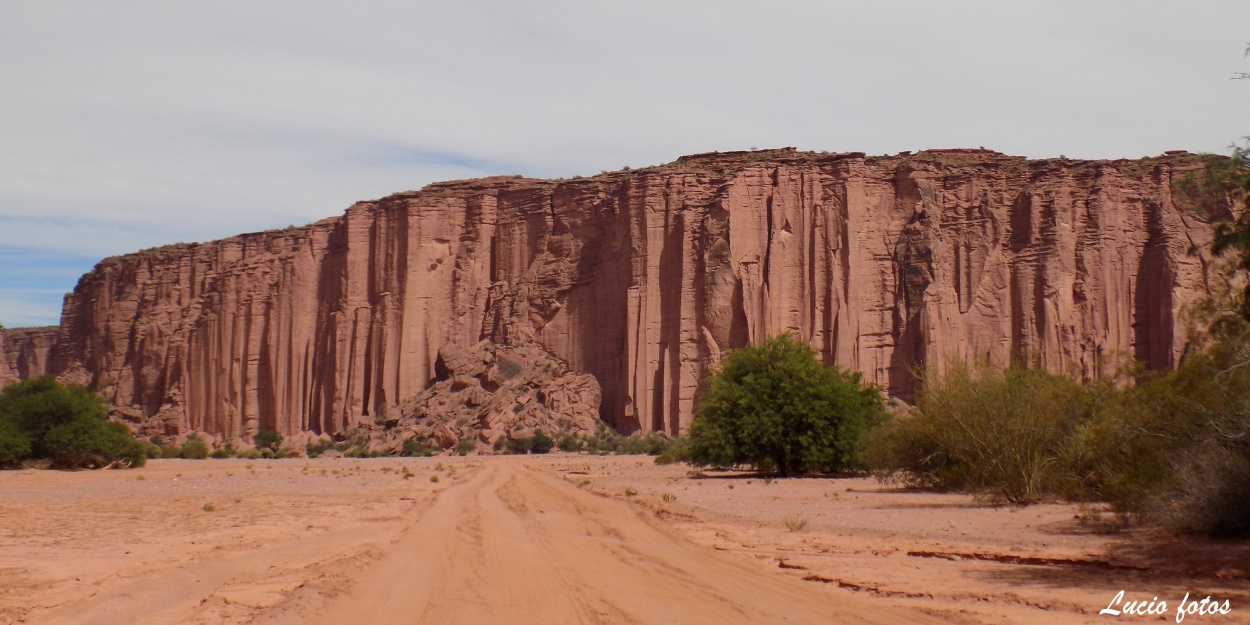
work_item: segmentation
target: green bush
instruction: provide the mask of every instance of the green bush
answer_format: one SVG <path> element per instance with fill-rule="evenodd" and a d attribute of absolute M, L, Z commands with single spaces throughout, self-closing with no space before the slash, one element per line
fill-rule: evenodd
<path fill-rule="evenodd" d="M 546 454 L 550 452 L 554 446 L 554 440 L 549 436 L 543 433 L 541 429 L 536 429 L 532 438 L 531 447 L 532 453 L 539 454 Z"/>
<path fill-rule="evenodd" d="M 1073 440 L 1079 429 L 1092 420 L 1096 410 L 1095 392 L 1072 379 L 1037 369 L 998 369 L 990 366 L 970 367 L 961 362 L 949 362 L 945 373 L 925 375 L 914 414 L 878 429 L 868 459 L 880 472 L 911 486 L 951 490 L 964 489 L 981 493 L 992 499 L 1023 504 L 1065 491 Z"/>
<path fill-rule="evenodd" d="M 1230 538 L 1250 536 L 1250 454 L 1219 443 L 1208 438 L 1188 448 L 1173 461 L 1171 481 L 1167 494 L 1166 504 L 1153 509 L 1151 516 L 1173 531 L 1223 538 Z"/>
<path fill-rule="evenodd" d="M 559 435 L 557 442 L 557 446 L 561 451 L 570 452 L 579 452 L 582 448 L 582 442 L 575 434 L 565 432 Z"/>
<path fill-rule="evenodd" d="M 382 457 L 388 455 L 383 452 L 369 449 L 367 446 L 359 446 L 344 452 L 344 457 L 351 458 L 371 458 Z"/>
<path fill-rule="evenodd" d="M 477 445 L 477 441 L 474 436 L 470 435 L 459 440 L 455 448 L 458 455 L 465 456 L 476 449 Z"/>
<path fill-rule="evenodd" d="M 171 445 L 162 445 L 159 447 L 160 451 L 161 457 L 166 459 L 181 458 L 181 449 L 179 446 Z"/>
<path fill-rule="evenodd" d="M 571 442 L 579 446 L 570 450 L 575 451 L 584 443 L 585 450 L 592 455 L 620 454 L 625 455 L 658 455 L 665 451 L 672 443 L 672 439 L 659 432 L 626 436 L 608 428 L 600 422 L 595 433 L 581 441 L 574 437 Z"/>
<path fill-rule="evenodd" d="M 281 447 L 283 440 L 282 434 L 272 430 L 260 430 L 253 438 L 255 447 L 262 450 L 267 449 L 273 452 L 277 452 Z"/>
<path fill-rule="evenodd" d="M 689 448 L 691 462 L 698 466 L 723 466 L 748 465 L 763 473 L 789 476 L 817 471 L 834 472 L 857 467 L 865 431 L 884 418 L 884 400 L 880 389 L 862 384 L 860 374 L 824 365 L 810 346 L 786 334 L 731 352 L 711 376 L 691 426 Z"/>
<path fill-rule="evenodd" d="M 245 459 L 250 460 L 254 460 L 261 459 L 262 455 L 260 451 L 256 449 L 249 449 L 239 454 L 239 457 Z"/>
<path fill-rule="evenodd" d="M 94 468 L 119 465 L 140 466 L 147 460 L 147 446 L 135 440 L 127 427 L 120 423 L 109 423 L 103 401 L 79 385 L 63 386 L 53 376 L 42 376 L 6 386 L 0 393 L 0 466 L 14 466 L 28 458 L 48 458 L 57 468 Z"/>
<path fill-rule="evenodd" d="M 0 393 L 0 420 L 8 421 L 27 436 L 32 446 L 32 457 L 46 457 L 46 451 L 43 447 L 44 437 L 52 428 L 70 423 L 78 419 L 90 417 L 103 421 L 107 419 L 107 411 L 102 401 L 83 387 L 75 385 L 66 386 L 61 384 L 52 376 L 43 376 L 8 385 Z"/>
<path fill-rule="evenodd" d="M 683 439 L 678 439 L 671 442 L 667 449 L 666 449 L 655 457 L 655 463 L 659 465 L 665 465 L 685 462 L 689 462 L 689 454 L 688 441 Z"/>
<path fill-rule="evenodd" d="M 1106 383 L 1085 384 L 1040 370 L 975 368 L 952 362 L 945 374 L 926 376 L 913 414 L 885 425 L 875 432 L 869 459 L 883 477 L 912 486 L 971 491 L 999 500 L 1023 504 L 1051 497 L 1109 503 L 1122 525 L 1134 520 L 1149 520 L 1177 532 L 1229 537 L 1250 535 L 1250 323 L 1233 319 L 1227 331 L 1216 329 L 1207 348 L 1190 354 L 1178 370 L 1169 372 L 1128 372 L 1137 383 L 1118 388 Z"/>
<path fill-rule="evenodd" d="M 672 445 L 672 439 L 659 432 L 651 432 L 644 435 L 635 435 L 622 438 L 618 453 L 630 455 L 646 455 L 657 456 L 661 454 Z"/>
<path fill-rule="evenodd" d="M 316 458 L 326 451 L 332 448 L 334 444 L 330 441 L 325 439 L 317 439 L 306 442 L 305 450 L 308 458 Z"/>
<path fill-rule="evenodd" d="M 140 442 L 135 440 L 124 424 L 106 421 L 93 416 L 88 416 L 55 426 L 46 433 L 43 442 L 44 450 L 55 467 L 71 469 L 84 468 L 101 468 L 116 462 L 133 467 L 143 466 L 147 460 L 146 447 Z"/>
<path fill-rule="evenodd" d="M 186 459 L 196 459 L 200 460 L 208 458 L 210 452 L 208 444 L 196 434 L 191 434 L 184 442 L 179 451 L 179 457 Z"/>
<path fill-rule="evenodd" d="M 7 467 L 16 466 L 22 461 L 30 457 L 32 449 L 30 438 L 14 424 L 6 420 L 0 420 L 0 467 Z"/>
<path fill-rule="evenodd" d="M 520 438 L 509 438 L 507 444 L 507 452 L 511 454 L 527 454 L 532 450 L 533 442 L 533 437 L 522 437 Z"/>
<path fill-rule="evenodd" d="M 1250 536 L 1250 365 L 1250 324 L 1237 318 L 1215 329 L 1207 349 L 1189 356 L 1177 371 L 1140 376 L 1140 383 L 1124 390 L 1079 436 L 1074 470 L 1085 498 L 1109 502 L 1122 518 L 1154 521 L 1174 531 L 1224 537 Z"/>
<path fill-rule="evenodd" d="M 414 457 L 426 457 L 431 456 L 440 449 L 435 445 L 433 445 L 428 442 L 414 437 L 404 441 L 402 445 L 400 455 Z"/>
<path fill-rule="evenodd" d="M 585 439 L 585 448 L 587 452 L 593 455 L 605 455 L 611 453 L 619 453 L 622 447 L 625 437 L 617 432 L 609 429 L 602 423 L 598 423 L 596 432 Z"/>
<path fill-rule="evenodd" d="M 235 457 L 237 453 L 231 442 L 227 442 L 220 448 L 216 449 L 211 452 L 210 457 L 214 459 L 226 459 Z"/>
<path fill-rule="evenodd" d="M 147 458 L 152 459 L 158 459 L 162 457 L 162 450 L 161 445 L 150 442 L 146 442 L 144 443 Z"/>

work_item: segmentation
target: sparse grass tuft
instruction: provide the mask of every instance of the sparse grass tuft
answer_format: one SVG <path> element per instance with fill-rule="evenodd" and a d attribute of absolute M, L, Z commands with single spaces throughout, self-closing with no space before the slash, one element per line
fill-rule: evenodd
<path fill-rule="evenodd" d="M 783 525 L 791 532 L 798 532 L 803 530 L 808 526 L 808 521 L 803 515 L 788 515 L 782 518 Z"/>

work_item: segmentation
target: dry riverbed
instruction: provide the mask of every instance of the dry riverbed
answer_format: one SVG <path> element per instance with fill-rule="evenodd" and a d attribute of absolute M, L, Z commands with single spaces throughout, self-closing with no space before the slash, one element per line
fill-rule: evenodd
<path fill-rule="evenodd" d="M 528 456 L 522 457 L 153 461 L 141 470 L 92 472 L 0 471 L 0 625 L 15 623 L 711 623 L 1058 623 L 1175 622 L 1176 603 L 1185 595 L 1231 602 L 1230 614 L 1186 617 L 1191 623 L 1250 623 L 1250 549 L 1247 544 L 1170 539 L 1144 530 L 1104 535 L 1081 525 L 1075 505 L 1046 505 L 1018 508 L 983 506 L 965 496 L 902 492 L 866 479 L 763 480 L 751 475 L 692 472 L 686 465 L 656 466 L 649 457 Z M 1167 601 L 1166 614 L 1099 616 L 1121 589 L 1127 600 Z"/>

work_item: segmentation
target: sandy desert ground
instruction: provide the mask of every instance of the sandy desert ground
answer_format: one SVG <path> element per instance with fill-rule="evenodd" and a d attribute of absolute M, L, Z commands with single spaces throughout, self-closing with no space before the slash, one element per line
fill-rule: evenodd
<path fill-rule="evenodd" d="M 1230 601 L 1231 614 L 1186 617 L 1188 623 L 1250 623 L 1250 545 L 1169 538 L 1142 529 L 1108 536 L 1081 526 L 1075 505 L 1042 505 L 1019 509 L 980 505 L 967 496 L 902 492 L 866 479 L 763 480 L 754 476 L 692 472 L 687 466 L 655 466 L 649 457 L 528 456 L 522 457 L 154 461 L 140 470 L 92 472 L 0 471 L 0 623 L 96 624 L 183 623 L 711 623 L 1060 623 L 1175 622 L 1175 604 L 1185 595 Z M 1122 589 L 1126 599 L 1168 601 L 1164 614 L 1116 617 L 1097 614 Z"/>

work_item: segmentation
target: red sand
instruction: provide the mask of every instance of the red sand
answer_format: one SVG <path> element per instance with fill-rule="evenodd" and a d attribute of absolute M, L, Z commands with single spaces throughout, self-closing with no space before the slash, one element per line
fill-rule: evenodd
<path fill-rule="evenodd" d="M 547 457 L 372 459 L 153 461 L 142 470 L 94 472 L 0 471 L 0 623 L 710 623 L 1018 623 L 1175 622 L 1175 604 L 1186 594 L 1230 601 L 1231 614 L 1185 618 L 1187 623 L 1250 623 L 1250 544 L 1170 539 L 1143 529 L 1109 536 L 1081 526 L 1075 505 L 991 508 L 964 496 L 902 492 L 866 479 L 805 479 L 766 481 L 749 475 L 701 475 L 682 465 L 659 467 L 645 457 L 593 457 L 557 454 Z M 1165 615 L 1113 617 L 1099 614 L 1121 589 L 1129 600 L 1166 600 Z"/>

